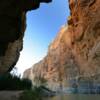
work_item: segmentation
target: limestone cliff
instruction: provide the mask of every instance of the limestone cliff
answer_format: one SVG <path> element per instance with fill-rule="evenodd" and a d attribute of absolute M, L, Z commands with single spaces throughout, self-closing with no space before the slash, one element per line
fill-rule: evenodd
<path fill-rule="evenodd" d="M 68 87 L 79 88 L 87 86 L 87 85 L 91 87 L 100 87 L 100 4 L 100 0 L 69 0 L 70 15 L 68 19 L 68 25 L 63 26 L 58 34 L 56 38 L 51 44 L 49 47 L 48 53 L 46 57 L 43 60 L 36 64 L 31 68 L 30 75 L 30 79 L 32 80 L 33 84 L 36 84 L 35 79 L 37 77 L 41 77 L 47 80 L 47 87 L 48 87 L 53 90 L 65 89 L 65 87 Z"/>
<path fill-rule="evenodd" d="M 33 9 L 39 8 L 40 2 L 44 2 L 48 3 L 52 1 L 50 0 L 0 0 L 0 74 L 9 71 L 13 68 L 17 61 L 19 57 L 20 53 L 20 52 L 22 49 L 23 43 L 23 39 L 24 33 L 26 26 L 26 12 L 30 10 L 35 10 Z"/>

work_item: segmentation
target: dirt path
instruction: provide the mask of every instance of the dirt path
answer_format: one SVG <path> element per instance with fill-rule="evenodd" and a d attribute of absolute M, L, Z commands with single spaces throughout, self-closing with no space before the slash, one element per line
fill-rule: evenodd
<path fill-rule="evenodd" d="M 0 91 L 0 100 L 18 100 L 18 99 L 23 91 Z"/>

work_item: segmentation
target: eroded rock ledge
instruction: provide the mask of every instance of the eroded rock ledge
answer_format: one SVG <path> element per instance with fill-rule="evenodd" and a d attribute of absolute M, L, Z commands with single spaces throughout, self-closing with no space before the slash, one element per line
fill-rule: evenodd
<path fill-rule="evenodd" d="M 46 57 L 43 60 L 36 64 L 30 69 L 25 72 L 29 73 L 24 77 L 31 79 L 33 83 L 33 85 L 37 84 L 37 81 L 39 82 L 39 78 L 37 77 L 41 77 L 47 80 L 47 87 L 48 87 L 53 90 L 57 90 L 62 89 L 62 90 L 67 89 L 64 87 L 83 88 L 81 87 L 86 88 L 87 86 L 97 89 L 95 88 L 100 88 L 100 0 L 69 0 L 70 15 L 68 19 L 68 25 L 63 26 L 58 34 L 56 38 L 53 42 L 49 47 L 48 53 Z"/>
<path fill-rule="evenodd" d="M 16 63 L 18 59 L 23 46 L 23 39 L 24 33 L 26 26 L 26 12 L 30 10 L 33 10 L 39 8 L 40 2 L 43 2 L 48 3 L 52 1 L 50 0 L 0 0 L 0 74 L 4 73 L 11 70 L 14 66 Z"/>

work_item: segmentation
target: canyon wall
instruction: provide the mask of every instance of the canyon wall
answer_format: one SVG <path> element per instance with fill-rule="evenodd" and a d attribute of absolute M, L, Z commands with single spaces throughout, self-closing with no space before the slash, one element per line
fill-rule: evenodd
<path fill-rule="evenodd" d="M 25 76 L 32 80 L 33 85 L 37 85 L 39 83 L 39 79 L 43 77 L 46 81 L 47 79 L 47 87 L 54 91 L 58 91 L 62 89 L 63 91 L 67 87 L 77 88 L 77 89 L 82 87 L 83 88 L 89 87 L 96 88 L 94 87 L 100 88 L 100 4 L 100 0 L 69 0 L 70 15 L 68 19 L 67 25 L 65 25 L 61 28 L 59 33 L 58 33 L 56 38 L 54 40 L 50 45 L 48 49 L 48 53 L 46 57 L 38 63 L 33 66 L 32 67 L 30 71 L 31 72 L 27 71 L 29 75 Z M 36 80 L 37 78 L 37 82 Z"/>
<path fill-rule="evenodd" d="M 14 66 L 18 60 L 20 53 L 21 49 L 22 51 L 23 43 L 23 39 L 24 33 L 26 26 L 26 12 L 31 10 L 35 10 L 35 9 L 39 8 L 40 2 L 44 2 L 48 3 L 52 1 L 50 0 L 0 0 L 0 74 L 11 71 L 11 70 Z"/>

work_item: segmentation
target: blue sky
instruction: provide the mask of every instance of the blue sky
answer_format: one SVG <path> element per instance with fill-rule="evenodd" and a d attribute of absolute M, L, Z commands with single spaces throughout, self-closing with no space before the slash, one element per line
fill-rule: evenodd
<path fill-rule="evenodd" d="M 18 62 L 16 66 L 18 69 L 18 73 L 23 73 L 24 70 L 30 67 L 34 64 L 38 62 L 39 60 L 43 59 L 43 58 L 47 53 L 48 48 L 49 44 L 53 41 L 59 31 L 61 26 L 65 24 L 67 22 L 67 18 L 69 15 L 69 8 L 67 0 L 53 0 L 53 2 L 49 4 L 42 3 L 39 9 L 31 11 L 27 13 L 27 26 L 24 38 L 24 44 L 22 52 L 21 50 L 21 55 Z"/>

